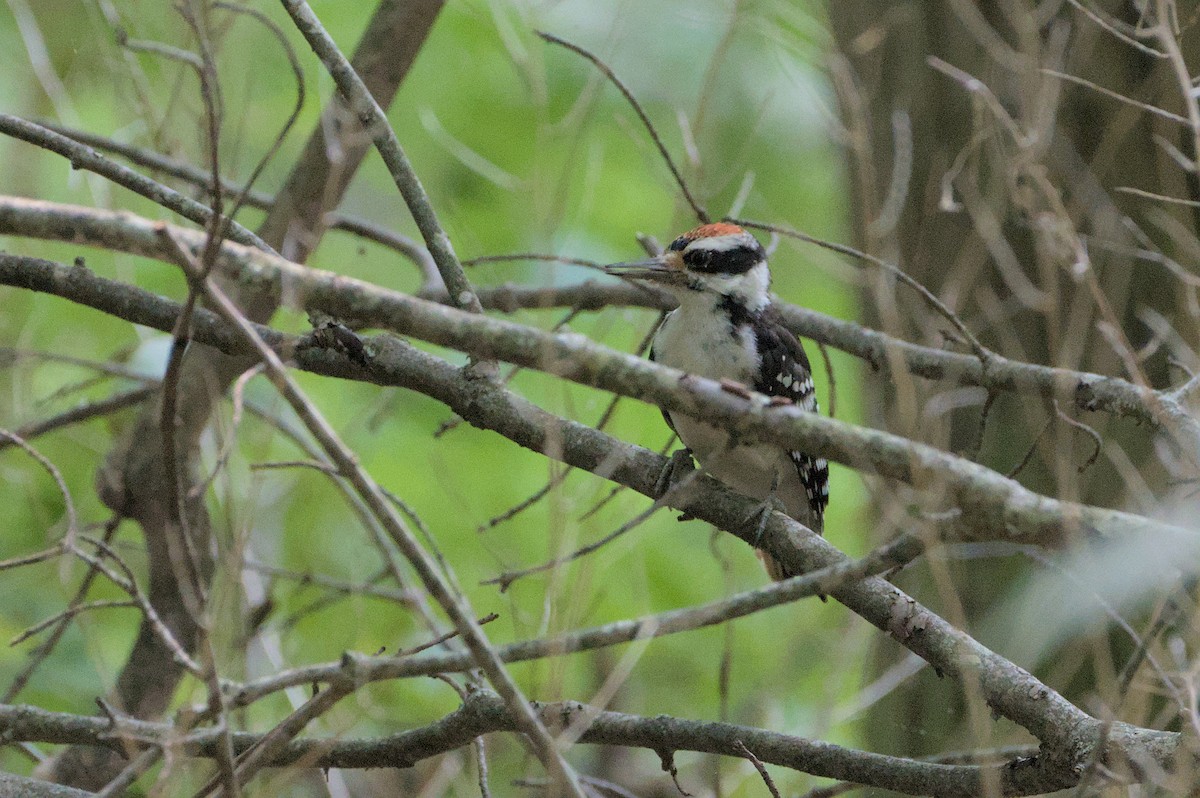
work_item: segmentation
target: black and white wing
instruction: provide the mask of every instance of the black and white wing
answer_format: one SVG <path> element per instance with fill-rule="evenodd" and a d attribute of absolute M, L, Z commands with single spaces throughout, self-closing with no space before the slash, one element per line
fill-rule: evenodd
<path fill-rule="evenodd" d="M 816 413 L 819 409 L 809 361 L 800 341 L 778 321 L 764 314 L 763 318 L 756 320 L 755 333 L 761 364 L 759 375 L 753 388 L 766 395 L 787 397 L 803 410 Z M 819 524 L 829 500 L 828 464 L 825 458 L 813 457 L 797 450 L 790 453 L 806 492 L 809 504 Z"/>
<path fill-rule="evenodd" d="M 675 427 L 668 412 L 664 409 L 660 408 L 660 411 L 667 425 L 678 436 L 678 432 Z M 654 347 L 652 342 L 649 352 L 648 359 L 652 362 L 658 362 L 656 356 Z"/>

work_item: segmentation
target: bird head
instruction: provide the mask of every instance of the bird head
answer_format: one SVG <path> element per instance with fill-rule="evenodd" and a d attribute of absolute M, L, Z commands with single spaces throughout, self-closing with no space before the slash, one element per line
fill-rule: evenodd
<path fill-rule="evenodd" d="M 726 223 L 713 223 L 700 226 L 678 237 L 660 256 L 642 261 L 614 264 L 605 268 L 607 272 L 625 278 L 653 282 L 670 291 L 683 304 L 696 294 L 707 294 L 735 300 L 752 310 L 760 310 L 768 302 L 769 276 L 766 251 L 754 237 L 739 226 Z"/>

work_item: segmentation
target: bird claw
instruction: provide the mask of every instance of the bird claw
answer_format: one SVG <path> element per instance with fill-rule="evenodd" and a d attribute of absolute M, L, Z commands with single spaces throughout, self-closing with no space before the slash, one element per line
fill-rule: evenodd
<path fill-rule="evenodd" d="M 773 491 L 769 496 L 757 505 L 745 519 L 746 524 L 754 523 L 755 534 L 751 544 L 755 549 L 759 548 L 769 519 L 772 512 L 777 511 L 786 514 L 786 509 L 782 501 L 775 496 Z"/>
<path fill-rule="evenodd" d="M 673 488 L 679 485 L 695 471 L 695 467 L 691 450 L 687 448 L 682 448 L 673 452 L 660 473 L 655 485 L 655 494 L 661 499 Z M 683 512 L 677 520 L 682 521 L 691 520 L 695 517 Z"/>
<path fill-rule="evenodd" d="M 662 497 L 669 488 L 676 484 L 695 469 L 691 450 L 685 447 L 674 451 L 668 459 L 657 479 L 655 485 L 655 492 L 657 496 Z"/>

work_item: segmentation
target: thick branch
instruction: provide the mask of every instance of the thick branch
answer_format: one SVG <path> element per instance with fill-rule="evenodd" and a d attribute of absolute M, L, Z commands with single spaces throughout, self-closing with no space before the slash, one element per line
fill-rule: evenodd
<path fill-rule="evenodd" d="M 458 368 L 386 336 L 372 342 L 373 358 L 369 376 L 342 355 L 324 350 L 306 350 L 301 362 L 319 371 L 409 387 L 444 402 L 472 424 L 498 432 L 521 445 L 605 477 L 653 497 L 666 459 L 648 451 L 616 440 L 590 427 L 553 416 L 514 394 L 485 380 L 469 380 Z M 960 679 L 973 678 L 992 709 L 1024 726 L 1046 744 L 1049 756 L 1065 768 L 1084 762 L 1094 749 L 1101 725 L 1028 673 L 958 630 L 883 579 L 871 578 L 834 590 L 831 595 L 932 664 L 940 672 Z M 769 518 L 759 543 L 797 574 L 846 562 L 846 558 L 821 537 L 808 534 L 791 519 L 777 512 Z M 710 480 L 701 480 L 702 489 L 675 504 L 682 510 L 755 543 L 755 530 L 745 529 L 744 520 L 756 507 L 755 501 L 731 493 Z M 1150 760 L 1170 768 L 1178 745 L 1179 735 L 1118 725 L 1114 726 L 1105 752 L 1113 760 Z M 169 330 L 179 304 L 122 285 L 119 300 L 108 300 L 125 309 L 122 316 Z M 44 268 L 46 287 L 76 290 L 86 281 L 102 281 L 83 270 L 10 256 L 0 256 L 0 282 L 15 282 L 9 276 L 15 266 L 23 275 Z M 674 386 L 712 419 L 733 411 L 724 403 L 736 400 L 702 381 Z M 211 313 L 197 313 L 196 338 L 217 346 L 236 338 Z M 496 321 L 440 307 L 436 313 L 448 313 L 477 324 L 492 324 Z M 92 287 L 91 293 L 103 293 L 121 284 L 105 280 Z M 574 336 L 557 336 L 569 344 L 592 347 Z M 662 371 L 660 367 L 634 360 L 630 367 Z M 782 426 L 773 431 L 780 436 L 803 428 Z M 270 343 L 282 343 L 279 333 L 262 336 Z"/>
<path fill-rule="evenodd" d="M 991 392 L 1027 393 L 1057 399 L 1086 411 L 1111 413 L 1171 430 L 1182 439 L 1200 447 L 1200 426 L 1174 392 L 1149 390 L 1122 378 L 1013 360 L 995 353 L 990 354 L 986 365 L 976 356 L 908 342 L 858 324 L 778 300 L 774 303 L 787 327 L 798 335 L 838 349 L 866 361 L 883 378 L 894 377 L 893 367 L 898 360 L 908 373 L 928 379 L 982 387 Z M 478 290 L 483 307 L 506 312 L 532 308 L 569 307 L 595 311 L 611 306 L 624 306 L 669 309 L 673 302 L 666 294 L 626 283 L 616 284 L 589 280 L 572 286 L 534 287 L 507 284 Z M 445 303 L 445 293 L 426 290 L 421 296 Z M 0 215 L 5 200 L 0 199 Z"/>
<path fill-rule="evenodd" d="M 985 368 L 977 357 L 907 342 L 878 331 L 805 308 L 777 302 L 784 321 L 795 333 L 864 359 L 887 378 L 896 359 L 915 376 L 983 387 L 990 391 L 1023 392 L 1057 399 L 1088 411 L 1105 412 L 1163 426 L 1200 449 L 1200 425 L 1170 391 L 1151 391 L 1121 378 L 1021 362 L 993 354 Z M 149 222 L 130 215 L 0 195 L 0 233 L 47 238 L 116 249 L 161 258 L 161 252 L 151 248 Z M 486 308 L 510 312 L 525 308 L 575 307 L 594 311 L 610 305 L 663 309 L 671 301 L 663 294 L 637 286 L 588 281 L 575 286 L 553 288 L 505 285 L 478 289 L 478 297 Z M 446 303 L 447 293 L 428 290 L 423 297 Z M 310 278 L 300 273 L 288 275 L 288 283 L 306 283 Z"/>
<path fill-rule="evenodd" d="M 787 407 L 773 407 L 729 393 L 711 380 L 694 377 L 599 346 L 580 335 L 548 333 L 506 321 L 467 313 L 335 274 L 297 266 L 277 257 L 227 242 L 219 268 L 232 279 L 257 285 L 274 285 L 305 307 L 317 308 L 341 318 L 370 319 L 373 324 L 481 357 L 501 359 L 723 424 L 742 440 L 768 439 L 917 486 L 933 497 L 940 493 L 963 514 L 958 527 L 964 538 L 996 538 L 1056 546 L 1079 534 L 1104 538 L 1140 533 L 1164 534 L 1181 542 L 1190 539 L 1183 531 L 1137 515 L 1044 497 L 977 463 L 886 432 L 864 428 Z M 164 259 L 153 223 L 123 214 L 119 225 L 113 217 L 86 212 L 45 219 L 89 242 Z M 202 244 L 201 235 L 178 229 L 171 233 L 197 250 Z M 38 290 L 60 292 L 60 282 L 47 276 Z M 96 295 L 95 289 L 82 289 L 68 296 L 85 302 Z M 9 262 L 7 280 L 22 280 L 20 265 Z M 11 229 L 10 216 L 0 205 L 0 232 Z M 1185 567 L 1186 549 L 1180 549 L 1181 567 Z"/>
<path fill-rule="evenodd" d="M 984 784 L 999 784 L 1006 795 L 1028 795 L 1070 786 L 1071 780 L 1034 762 L 991 766 L 937 764 L 853 750 L 832 744 L 726 723 L 703 722 L 660 716 L 651 718 L 596 709 L 576 702 L 537 705 L 538 716 L 547 726 L 560 731 L 570 728 L 582 743 L 622 746 L 659 752 L 692 751 L 742 758 L 744 745 L 761 761 L 815 775 L 879 787 L 915 795 L 980 796 Z M 461 748 L 482 734 L 519 731 L 518 723 L 499 695 L 481 690 L 470 694 L 459 709 L 427 726 L 376 739 L 299 739 L 284 745 L 266 764 L 284 766 L 298 762 L 321 768 L 411 767 L 420 760 Z M 143 745 L 170 740 L 174 728 L 168 724 L 123 720 L 115 730 L 107 720 L 18 706 L 0 708 L 0 728 L 10 740 L 105 746 L 124 752 L 131 740 Z M 216 734 L 208 730 L 188 735 L 180 748 L 190 756 L 213 757 L 216 746 Z M 232 736 L 236 753 L 247 751 L 261 740 L 263 735 L 243 732 Z"/>
<path fill-rule="evenodd" d="M 164 442 L 159 438 L 160 401 L 151 402 L 109 456 L 96 481 L 103 500 L 141 525 L 149 548 L 151 600 L 190 648 L 196 623 L 184 607 L 162 543 L 173 534 L 167 498 L 176 494 L 175 485 L 164 486 Z M 442 4 L 442 0 L 381 0 L 355 56 L 381 103 L 389 104 L 418 52 Z M 246 361 L 197 347 L 188 353 L 175 395 L 180 396 L 177 451 L 189 456 L 207 424 L 212 407 L 232 381 L 246 368 Z M 149 718 L 163 712 L 181 674 L 144 623 L 117 684 L 116 695 L 124 710 Z M 274 246 L 281 246 L 293 227 L 308 229 L 321 226 L 321 219 L 299 218 L 305 214 L 321 215 L 305 203 L 306 176 L 328 174 L 328 153 L 353 149 L 356 129 L 320 128 L 334 132 L 320 149 L 310 146 L 292 168 L 293 179 L 277 194 L 277 205 L 260 233 Z M 121 765 L 114 760 L 90 761 L 84 751 L 68 750 L 49 767 L 55 778 L 82 785 L 105 784 Z M 267 291 L 236 291 L 248 315 L 266 321 L 278 306 L 278 294 Z M 210 544 L 202 495 L 185 508 L 188 529 L 196 536 L 196 551 L 209 552 Z M 324 207 L 336 206 L 359 161 L 342 161 L 340 174 L 319 190 Z M 59 135 L 51 149 L 97 163 L 115 174 L 123 170 L 90 149 Z M 177 192 L 141 177 L 154 201 L 173 200 Z M 179 211 L 194 212 L 196 219 L 211 218 L 211 211 L 189 200 Z M 320 232 L 304 237 L 305 253 L 319 241 Z M 244 234 L 235 223 L 230 234 L 236 238 Z M 213 163 L 211 179 L 217 181 L 219 164 Z M 245 240 L 262 243 L 252 235 Z"/>
<path fill-rule="evenodd" d="M 0 795 L 21 796 L 25 798 L 93 798 L 94 793 L 36 779 L 0 772 Z"/>

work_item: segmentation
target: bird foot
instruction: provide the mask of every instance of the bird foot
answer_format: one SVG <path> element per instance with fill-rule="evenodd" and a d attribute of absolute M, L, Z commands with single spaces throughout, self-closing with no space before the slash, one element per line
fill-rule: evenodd
<path fill-rule="evenodd" d="M 754 523 L 755 534 L 751 544 L 755 549 L 759 548 L 769 518 L 772 512 L 777 510 L 786 514 L 787 510 L 777 495 L 777 491 L 779 484 L 779 477 L 777 474 L 773 479 L 769 493 L 745 519 L 745 524 Z"/>
<path fill-rule="evenodd" d="M 771 514 L 775 511 L 786 513 L 786 509 L 782 501 L 777 498 L 773 489 L 771 494 L 757 505 L 745 519 L 746 526 L 753 524 L 754 534 L 751 544 L 755 549 L 759 547 Z"/>
<path fill-rule="evenodd" d="M 663 468 L 655 484 L 655 495 L 661 498 L 673 488 L 679 485 L 695 471 L 692 451 L 685 447 L 674 451 Z M 685 513 L 678 517 L 680 521 L 691 520 L 692 516 Z"/>
<path fill-rule="evenodd" d="M 655 494 L 661 497 L 670 487 L 678 483 L 691 472 L 695 470 L 691 450 L 687 448 L 682 448 L 674 451 L 668 459 L 657 479 L 655 485 Z"/>

